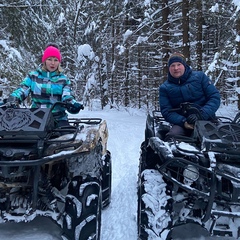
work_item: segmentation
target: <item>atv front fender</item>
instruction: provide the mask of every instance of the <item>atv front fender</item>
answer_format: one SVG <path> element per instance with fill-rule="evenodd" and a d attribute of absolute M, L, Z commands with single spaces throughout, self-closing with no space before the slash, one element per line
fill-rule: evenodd
<path fill-rule="evenodd" d="M 210 237 L 210 234 L 206 228 L 197 223 L 189 222 L 191 223 L 185 223 L 177 225 L 172 227 L 167 236 L 166 240 L 176 239 L 180 240 L 200 239 L 205 239 L 208 237 Z"/>

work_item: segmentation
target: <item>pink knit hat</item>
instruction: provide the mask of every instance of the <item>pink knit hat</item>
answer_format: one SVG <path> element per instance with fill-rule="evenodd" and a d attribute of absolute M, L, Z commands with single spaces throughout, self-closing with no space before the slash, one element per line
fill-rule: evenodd
<path fill-rule="evenodd" d="M 42 62 L 45 62 L 46 59 L 50 57 L 56 57 L 59 61 L 60 63 L 61 61 L 61 54 L 58 48 L 51 46 L 50 46 L 46 48 L 43 54 L 42 58 Z"/>

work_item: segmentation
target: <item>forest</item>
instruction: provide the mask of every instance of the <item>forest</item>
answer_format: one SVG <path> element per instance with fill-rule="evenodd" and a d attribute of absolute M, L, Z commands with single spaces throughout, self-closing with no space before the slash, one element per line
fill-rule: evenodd
<path fill-rule="evenodd" d="M 169 55 L 173 52 L 180 52 L 184 54 L 188 63 L 193 69 L 204 71 L 211 79 L 220 91 L 223 105 L 235 102 L 240 110 L 240 5 L 239 0 L 157 0 L 126 0 L 122 1 L 114 0 L 92 1 L 78 0 L 0 0 L 0 7 L 0 88 L 3 98 L 19 84 L 29 71 L 33 70 L 41 64 L 41 56 L 46 45 L 50 42 L 54 42 L 60 47 L 63 59 L 62 64 L 64 71 L 72 82 L 72 86 L 77 99 L 90 107 L 93 101 L 99 101 L 102 109 L 107 105 L 112 108 L 127 107 L 142 109 L 148 111 L 159 108 L 158 97 L 159 86 L 166 80 L 168 71 L 167 62 Z"/>

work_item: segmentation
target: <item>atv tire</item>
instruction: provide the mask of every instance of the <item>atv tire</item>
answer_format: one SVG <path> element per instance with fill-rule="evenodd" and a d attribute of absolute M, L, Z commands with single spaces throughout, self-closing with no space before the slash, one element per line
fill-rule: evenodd
<path fill-rule="evenodd" d="M 112 170 L 111 155 L 109 151 L 108 150 L 103 161 L 103 172 L 102 177 L 103 175 L 102 184 L 102 196 L 103 208 L 104 208 L 110 204 L 111 200 L 111 193 L 112 175 Z"/>
<path fill-rule="evenodd" d="M 172 199 L 166 194 L 166 184 L 162 178 L 161 174 L 157 170 L 153 169 L 148 169 L 145 167 L 149 164 L 146 163 L 148 154 L 143 146 L 142 151 L 140 158 L 139 170 L 138 189 L 138 213 L 137 217 L 138 223 L 138 240 L 147 240 L 159 238 L 166 239 L 169 227 L 171 222 L 170 215 L 167 209 Z"/>
<path fill-rule="evenodd" d="M 66 197 L 65 210 L 63 220 L 63 239 L 76 240 L 86 240 L 91 239 L 98 240 L 100 239 L 101 225 L 102 195 L 101 192 L 101 186 L 99 182 L 96 178 L 88 177 L 84 179 L 80 176 L 73 178 L 69 185 L 68 193 Z"/>

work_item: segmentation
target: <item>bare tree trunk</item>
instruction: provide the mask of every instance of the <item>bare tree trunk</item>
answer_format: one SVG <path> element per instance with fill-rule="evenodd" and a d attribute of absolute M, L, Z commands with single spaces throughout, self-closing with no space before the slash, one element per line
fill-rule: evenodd
<path fill-rule="evenodd" d="M 189 31 L 189 0 L 183 0 L 182 3 L 182 15 L 183 19 L 182 21 L 183 39 L 183 53 L 186 58 L 188 63 L 190 64 L 190 48 Z"/>
<path fill-rule="evenodd" d="M 129 58 L 130 54 L 128 40 L 125 43 L 125 48 L 126 46 L 124 53 L 124 58 L 123 62 L 124 66 L 123 70 L 124 72 L 124 85 L 123 92 L 124 100 L 123 98 L 124 106 L 127 107 L 128 107 L 130 102 L 130 94 L 129 83 L 130 85 L 129 76 L 130 71 L 129 62 Z M 125 32 L 127 31 L 131 24 L 129 20 L 129 18 L 127 14 L 126 13 L 126 17 L 124 23 L 125 23 L 124 28 L 123 28 Z"/>
<path fill-rule="evenodd" d="M 163 24 L 162 31 L 162 45 L 163 58 L 162 60 L 163 64 L 163 68 L 162 75 L 167 74 L 168 72 L 168 68 L 167 63 L 169 55 L 169 48 L 170 50 L 169 43 L 170 36 L 169 31 L 169 12 L 170 14 L 168 0 L 163 0 L 162 3 L 162 20 Z"/>
<path fill-rule="evenodd" d="M 129 48 L 127 47 L 125 51 L 124 66 L 125 79 L 124 80 L 124 106 L 127 107 L 129 106 L 130 100 L 129 89 L 130 91 L 129 86 Z"/>
<path fill-rule="evenodd" d="M 240 17 L 238 17 L 236 21 L 236 31 L 238 35 L 238 39 L 240 36 Z M 240 56 L 240 41 L 239 39 L 236 43 L 236 51 L 238 56 L 238 60 Z M 240 87 L 240 67 L 238 64 L 237 70 L 237 74 L 236 74 L 238 79 L 237 84 L 238 87 Z M 238 110 L 240 110 L 240 93 L 238 93 Z"/>
<path fill-rule="evenodd" d="M 81 9 L 84 3 L 84 0 L 82 0 L 78 2 L 77 7 L 77 11 L 76 16 L 74 20 L 74 32 L 73 37 L 74 35 L 74 41 L 76 37 L 77 26 L 78 24 L 78 20 L 81 10 Z"/>
<path fill-rule="evenodd" d="M 137 54 L 138 58 L 137 62 L 138 70 L 137 78 L 138 84 L 138 107 L 140 110 L 141 106 L 142 102 L 141 101 L 142 93 L 141 84 L 142 86 L 141 82 L 142 83 L 141 75 L 142 75 L 140 70 L 141 68 L 141 49 L 139 46 L 137 49 Z"/>
<path fill-rule="evenodd" d="M 115 65 L 115 22 L 113 16 L 111 19 L 111 40 L 112 38 L 111 45 L 111 66 L 113 66 Z M 115 80 L 115 76 L 116 78 L 114 68 L 112 67 L 111 71 L 111 75 L 110 80 L 111 78 L 111 88 L 110 92 L 111 90 L 110 96 L 111 94 L 110 100 L 111 98 L 111 106 L 113 105 L 114 101 L 114 91 L 115 87 L 114 89 L 116 79 Z"/>
<path fill-rule="evenodd" d="M 197 65 L 196 69 L 201 71 L 202 69 L 202 53 L 203 55 L 202 49 L 202 45 L 203 37 L 202 39 L 203 31 L 203 24 L 202 7 L 202 1 L 196 1 L 197 12 L 196 25 L 197 30 L 196 33 L 196 39 L 197 43 L 196 50 L 196 65 Z"/>

